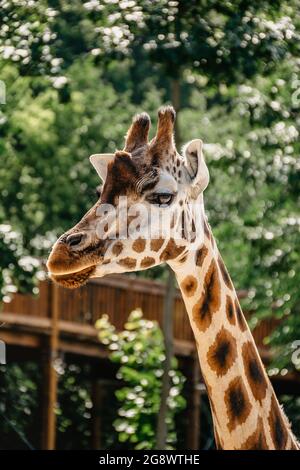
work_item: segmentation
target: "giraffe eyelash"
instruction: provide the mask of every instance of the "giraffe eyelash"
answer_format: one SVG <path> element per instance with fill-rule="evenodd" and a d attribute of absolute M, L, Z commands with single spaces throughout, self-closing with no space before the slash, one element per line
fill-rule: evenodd
<path fill-rule="evenodd" d="M 146 198 L 149 203 L 154 204 L 160 207 L 166 207 L 170 206 L 173 201 L 175 197 L 175 194 L 171 193 L 152 193 Z"/>
<path fill-rule="evenodd" d="M 151 171 L 153 172 L 149 173 L 138 180 L 135 187 L 138 194 L 142 194 L 145 190 L 151 189 L 156 185 L 158 180 L 158 176 L 156 171 Z"/>

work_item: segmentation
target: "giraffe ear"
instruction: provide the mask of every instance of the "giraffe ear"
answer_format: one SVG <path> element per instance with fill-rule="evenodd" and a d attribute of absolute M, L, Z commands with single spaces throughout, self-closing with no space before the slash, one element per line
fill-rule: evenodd
<path fill-rule="evenodd" d="M 201 139 L 195 139 L 186 144 L 183 149 L 183 153 L 186 158 L 186 169 L 191 182 L 191 184 L 196 196 L 201 192 L 205 190 L 209 182 L 209 174 L 207 166 L 204 159 L 202 150 L 203 144 Z"/>
<path fill-rule="evenodd" d="M 90 161 L 93 166 L 103 182 L 105 181 L 107 174 L 107 170 L 108 164 L 114 160 L 115 156 L 115 154 L 95 154 L 90 156 Z"/>

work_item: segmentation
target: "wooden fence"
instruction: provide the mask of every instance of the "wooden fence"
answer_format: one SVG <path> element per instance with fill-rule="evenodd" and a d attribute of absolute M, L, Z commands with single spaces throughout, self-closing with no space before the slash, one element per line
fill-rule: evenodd
<path fill-rule="evenodd" d="M 62 330 L 84 332 L 91 332 L 97 319 L 103 314 L 107 314 L 117 330 L 122 328 L 130 312 L 135 308 L 140 307 L 147 319 L 156 320 L 161 324 L 165 291 L 165 286 L 161 283 L 149 280 L 122 275 L 113 275 L 90 281 L 87 285 L 75 290 L 70 290 L 57 287 L 58 319 Z M 49 326 L 53 313 L 53 284 L 48 281 L 40 282 L 39 296 L 16 294 L 10 303 L 4 305 L 2 312 L 2 318 L 14 320 L 18 325 L 22 319 L 29 324 Z M 173 317 L 173 327 L 174 337 L 178 344 L 194 343 L 193 335 L 183 301 L 180 292 L 176 292 Z M 254 337 L 259 347 L 263 347 L 263 340 L 273 329 L 278 322 L 271 318 L 260 323 L 254 330 Z M 240 298 L 245 293 L 239 293 Z"/>
<path fill-rule="evenodd" d="M 43 374 L 41 430 L 41 447 L 45 449 L 54 449 L 56 440 L 56 427 L 54 410 L 57 397 L 57 377 L 54 366 L 55 360 L 61 352 L 97 360 L 105 360 L 108 351 L 99 343 L 94 325 L 97 319 L 106 313 L 119 331 L 126 321 L 130 312 L 137 307 L 142 308 L 145 318 L 158 321 L 161 325 L 165 290 L 165 286 L 161 283 L 126 275 L 113 275 L 93 281 L 77 290 L 67 290 L 47 281 L 41 282 L 39 287 L 40 291 L 38 296 L 16 294 L 10 303 L 4 305 L 0 317 L 1 324 L 1 338 L 13 349 L 24 348 L 18 354 L 21 361 L 26 351 L 36 351 L 36 359 L 40 361 Z M 193 336 L 184 304 L 179 291 L 176 291 L 174 304 L 173 325 L 175 352 L 182 359 L 190 386 L 189 406 L 187 412 L 191 417 L 188 432 L 188 448 L 197 449 L 199 438 L 199 369 Z M 276 320 L 268 319 L 261 323 L 253 332 L 263 358 L 267 352 L 263 345 L 263 338 L 270 333 L 276 325 Z M 96 420 L 94 425 L 95 437 L 100 430 Z M 93 386 L 99 396 L 97 380 Z M 100 442 L 96 436 L 95 441 Z"/>

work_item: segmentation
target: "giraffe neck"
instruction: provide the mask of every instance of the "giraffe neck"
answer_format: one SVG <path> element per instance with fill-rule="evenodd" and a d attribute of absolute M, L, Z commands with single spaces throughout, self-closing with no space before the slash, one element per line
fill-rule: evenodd
<path fill-rule="evenodd" d="M 200 249 L 191 251 L 184 261 L 169 263 L 175 272 L 184 300 L 194 334 L 202 373 L 206 385 L 212 413 L 217 447 L 225 449 L 290 449 L 297 448 L 297 442 L 290 429 L 289 424 L 278 402 L 271 384 L 259 356 L 254 340 L 241 310 L 236 293 L 209 229 L 205 222 L 205 240 Z"/>

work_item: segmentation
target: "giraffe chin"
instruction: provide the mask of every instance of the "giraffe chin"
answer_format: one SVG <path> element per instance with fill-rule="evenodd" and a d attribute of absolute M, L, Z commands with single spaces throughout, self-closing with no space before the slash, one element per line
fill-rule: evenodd
<path fill-rule="evenodd" d="M 56 283 L 63 287 L 71 289 L 74 289 L 79 287 L 85 284 L 95 271 L 96 267 L 95 265 L 89 267 L 74 273 L 60 275 L 50 274 L 50 278 Z"/>

